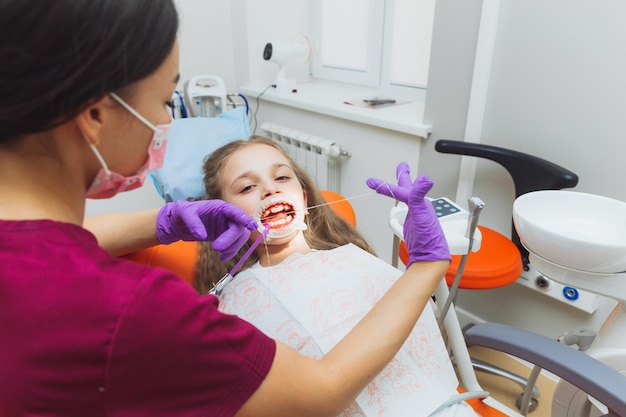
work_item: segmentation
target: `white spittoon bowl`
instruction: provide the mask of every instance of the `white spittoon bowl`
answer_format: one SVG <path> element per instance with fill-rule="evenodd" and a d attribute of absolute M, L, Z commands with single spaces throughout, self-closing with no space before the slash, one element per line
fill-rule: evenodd
<path fill-rule="evenodd" d="M 626 271 L 626 203 L 602 196 L 578 192 L 558 190 L 545 190 L 523 194 L 515 200 L 513 208 L 513 221 L 522 243 L 529 251 L 550 262 L 575 270 L 597 273 L 612 274 Z"/>

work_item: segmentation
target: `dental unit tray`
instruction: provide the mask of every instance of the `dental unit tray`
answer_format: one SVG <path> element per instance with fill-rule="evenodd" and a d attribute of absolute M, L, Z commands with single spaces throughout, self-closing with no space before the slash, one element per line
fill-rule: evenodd
<path fill-rule="evenodd" d="M 468 222 L 470 213 L 446 197 L 432 199 L 426 198 L 431 201 L 436 212 L 450 249 L 451 254 L 456 255 L 462 255 L 468 253 L 469 243 L 469 239 L 467 235 Z M 397 206 L 393 207 L 390 212 L 389 225 L 397 238 L 403 239 L 403 226 L 408 210 L 408 208 L 405 203 L 400 202 Z M 478 227 L 474 234 L 471 250 L 475 252 L 479 250 L 481 244 L 482 236 Z"/>

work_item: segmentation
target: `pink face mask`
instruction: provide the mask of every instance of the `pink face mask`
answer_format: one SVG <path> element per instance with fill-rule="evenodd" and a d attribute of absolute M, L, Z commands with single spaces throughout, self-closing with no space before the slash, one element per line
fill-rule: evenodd
<path fill-rule="evenodd" d="M 110 93 L 111 97 L 146 125 L 154 131 L 153 137 L 148 149 L 148 158 L 145 164 L 138 170 L 136 174 L 129 176 L 124 176 L 110 170 L 96 147 L 85 138 L 102 166 L 87 192 L 87 198 L 97 199 L 108 198 L 112 197 L 121 192 L 136 189 L 142 185 L 148 172 L 162 167 L 166 147 L 170 129 L 172 123 L 155 126 L 142 116 L 114 93 Z"/>

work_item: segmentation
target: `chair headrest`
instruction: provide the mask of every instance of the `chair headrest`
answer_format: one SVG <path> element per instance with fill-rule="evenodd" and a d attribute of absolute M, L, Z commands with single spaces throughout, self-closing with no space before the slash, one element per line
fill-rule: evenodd
<path fill-rule="evenodd" d="M 162 168 L 153 171 L 149 174 L 158 192 L 166 202 L 189 199 L 195 199 L 203 196 L 204 192 L 202 166 L 206 157 L 216 149 L 229 142 L 241 139 L 248 139 L 250 135 L 250 128 L 245 108 L 241 107 L 226 112 L 216 117 L 210 118 L 192 118 L 174 119 L 171 128 Z"/>

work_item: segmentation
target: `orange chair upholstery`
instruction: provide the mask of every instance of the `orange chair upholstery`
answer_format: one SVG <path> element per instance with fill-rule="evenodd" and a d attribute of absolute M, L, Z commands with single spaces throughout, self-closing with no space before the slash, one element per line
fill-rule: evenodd
<path fill-rule="evenodd" d="M 197 260 L 198 250 L 198 246 L 197 242 L 178 241 L 168 245 L 157 245 L 130 253 L 121 257 L 135 262 L 152 266 L 166 269 L 175 273 L 192 286 L 195 273 L 195 267 Z"/>
<path fill-rule="evenodd" d="M 326 190 L 322 190 L 321 193 L 325 200 L 329 203 L 331 208 L 341 217 L 348 222 L 354 226 L 356 226 L 356 216 L 353 208 L 349 201 L 342 196 L 342 195 L 332 191 Z"/>
<path fill-rule="evenodd" d="M 467 258 L 459 288 L 466 289 L 489 289 L 501 287 L 512 283 L 520 276 L 523 270 L 523 265 L 518 248 L 511 240 L 494 230 L 483 226 L 478 226 L 482 236 L 482 243 L 479 251 L 470 253 Z M 446 273 L 446 283 L 451 287 L 458 270 L 462 256 L 453 254 L 451 263 Z M 405 242 L 401 241 L 398 252 L 401 261 L 406 265 L 408 261 L 408 249 Z"/>
<path fill-rule="evenodd" d="M 479 398 L 467 399 L 466 401 L 474 410 L 479 416 L 484 417 L 511 417 L 485 403 Z M 467 392 L 462 388 L 460 387 L 456 390 L 460 393 Z"/>

